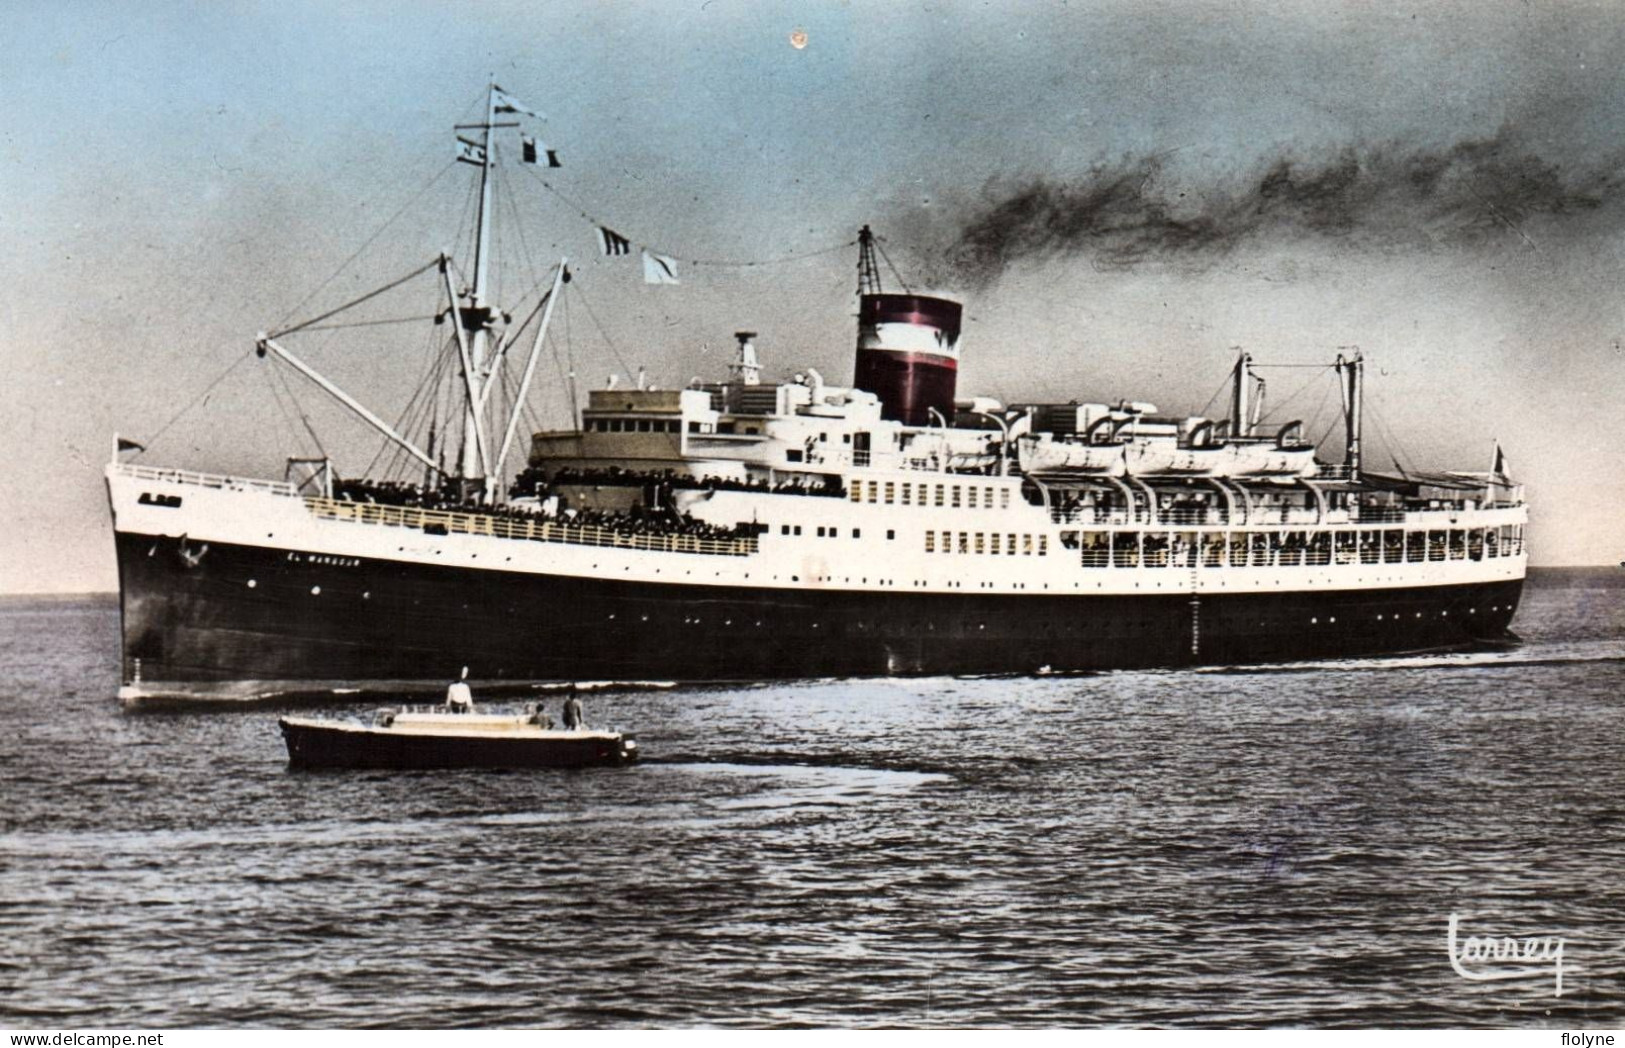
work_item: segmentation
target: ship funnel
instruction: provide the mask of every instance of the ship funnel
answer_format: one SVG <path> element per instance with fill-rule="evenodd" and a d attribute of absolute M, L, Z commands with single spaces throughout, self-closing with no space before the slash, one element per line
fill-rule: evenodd
<path fill-rule="evenodd" d="M 962 312 L 962 304 L 945 298 L 908 294 L 872 293 L 861 295 L 853 385 L 879 396 L 883 418 L 917 426 L 928 426 L 932 409 L 946 418 L 953 418 L 959 356 L 958 344 Z"/>
<path fill-rule="evenodd" d="M 950 299 L 914 294 L 905 285 L 903 294 L 885 293 L 881 285 L 877 256 L 877 239 L 867 224 L 859 232 L 859 320 L 853 386 L 878 396 L 882 418 L 914 426 L 931 426 L 933 414 L 941 419 L 954 418 L 962 305 Z"/>

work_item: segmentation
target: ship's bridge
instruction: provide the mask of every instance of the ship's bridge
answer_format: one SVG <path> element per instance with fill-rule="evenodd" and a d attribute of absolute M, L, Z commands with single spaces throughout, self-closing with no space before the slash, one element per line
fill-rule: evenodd
<path fill-rule="evenodd" d="M 532 440 L 531 461 L 533 465 L 588 468 L 611 464 L 633 469 L 660 471 L 681 469 L 688 455 L 687 442 L 691 437 L 716 431 L 719 417 L 708 392 L 692 389 L 669 390 L 648 388 L 617 389 L 613 387 L 590 392 L 587 406 L 581 413 L 581 429 L 572 431 L 534 433 Z"/>
<path fill-rule="evenodd" d="M 828 386 L 814 372 L 774 386 L 733 382 L 678 390 L 606 389 L 591 392 L 580 431 L 540 433 L 533 436 L 531 462 L 545 470 L 557 468 L 594 469 L 612 466 L 737 479 L 780 473 L 828 473 L 850 468 L 905 468 L 904 454 L 918 431 L 883 418 L 879 397 L 863 390 Z"/>

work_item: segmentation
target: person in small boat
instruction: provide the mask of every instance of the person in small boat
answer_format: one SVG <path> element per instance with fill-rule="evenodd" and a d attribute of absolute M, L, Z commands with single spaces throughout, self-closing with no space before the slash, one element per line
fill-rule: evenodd
<path fill-rule="evenodd" d="M 551 730 L 554 726 L 554 721 L 546 712 L 543 703 L 537 703 L 532 706 L 529 719 L 530 723 L 544 730 Z"/>
<path fill-rule="evenodd" d="M 448 689 L 446 697 L 446 706 L 449 712 L 458 713 L 472 713 L 474 706 L 471 690 L 466 681 L 469 669 L 464 665 L 459 679 L 451 683 Z"/>
<path fill-rule="evenodd" d="M 584 730 L 585 726 L 583 718 L 583 711 L 582 704 L 577 696 L 571 695 L 564 704 L 562 712 L 564 729 L 569 731 Z"/>

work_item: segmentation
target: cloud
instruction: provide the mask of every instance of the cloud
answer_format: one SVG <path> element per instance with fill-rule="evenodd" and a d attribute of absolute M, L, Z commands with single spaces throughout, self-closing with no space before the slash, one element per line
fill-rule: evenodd
<path fill-rule="evenodd" d="M 1504 131 L 1491 138 L 1466 140 L 1441 150 L 1387 144 L 1350 146 L 1311 158 L 1284 154 L 1265 158 L 1241 174 L 1176 167 L 1178 155 L 1126 156 L 1070 180 L 1044 176 L 997 179 L 988 184 L 943 247 L 951 279 L 972 287 L 986 287 L 1015 264 L 1084 256 L 1097 266 L 1129 267 L 1158 262 L 1208 267 L 1244 243 L 1320 239 L 1361 250 L 1434 250 L 1470 246 L 1492 237 L 1516 237 L 1535 245 L 1527 224 L 1538 217 L 1564 223 L 1584 215 L 1619 222 L 1618 209 L 1604 209 L 1619 196 L 1620 180 L 1611 173 L 1619 159 L 1611 157 L 1582 169 L 1568 169 L 1519 144 L 1516 136 Z"/>

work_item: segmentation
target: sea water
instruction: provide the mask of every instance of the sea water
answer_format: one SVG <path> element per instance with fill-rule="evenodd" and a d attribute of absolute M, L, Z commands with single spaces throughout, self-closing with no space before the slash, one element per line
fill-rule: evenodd
<path fill-rule="evenodd" d="M 566 772 L 302 772 L 288 769 L 274 706 L 130 714 L 118 705 L 118 609 L 112 597 L 0 600 L 0 1025 L 28 1028 L 246 1026 L 1042 1025 L 1621 1026 L 1625 1004 L 1625 571 L 1536 571 L 1515 624 L 1523 645 L 1505 651 L 1256 667 L 1030 678 L 840 680 L 596 694 L 585 699 L 590 723 L 633 731 L 647 759 L 639 766 Z M 1547 958 L 1516 964 L 1463 950 L 1508 939 L 1545 941 Z M 1559 939 L 1566 968 L 1558 997 L 1549 949 Z"/>

